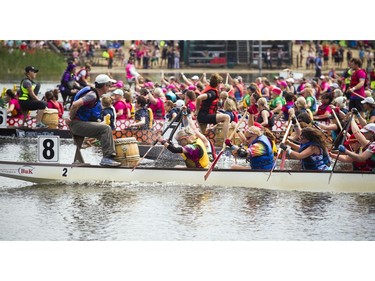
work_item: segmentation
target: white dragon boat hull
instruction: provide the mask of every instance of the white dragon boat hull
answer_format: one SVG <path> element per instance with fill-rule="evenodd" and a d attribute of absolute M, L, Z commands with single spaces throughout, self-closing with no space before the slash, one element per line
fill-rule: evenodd
<path fill-rule="evenodd" d="M 318 192 L 344 192 L 349 193 L 356 192 L 375 193 L 375 175 L 371 173 L 340 171 L 336 171 L 331 175 L 330 171 L 325 172 L 274 170 L 270 177 L 270 171 L 239 170 L 225 169 L 214 169 L 206 181 L 204 177 L 207 172 L 206 170 L 181 168 L 138 167 L 134 170 L 130 167 L 103 167 L 95 165 L 83 164 L 59 164 L 18 162 L 0 161 L 0 176 L 36 183 L 76 183 L 117 182 L 132 183 L 136 182 L 143 183 L 171 183 L 191 185 L 214 186 L 258 188 L 267 189 L 278 190 Z"/>

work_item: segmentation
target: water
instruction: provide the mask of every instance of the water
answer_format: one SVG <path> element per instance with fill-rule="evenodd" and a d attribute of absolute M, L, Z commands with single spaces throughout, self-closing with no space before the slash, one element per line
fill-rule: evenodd
<path fill-rule="evenodd" d="M 259 189 L 191 186 L 156 184 L 147 184 L 143 185 L 127 184 L 66 185 L 62 184 L 52 185 L 31 184 L 11 179 L 1 178 L 0 189 L 0 240 L 11 241 L 261 241 L 373 241 L 375 237 L 375 195 L 367 194 L 340 194 L 272 191 Z M 9 138 L 0 140 L 0 154 L 2 160 L 29 161 L 36 161 L 36 140 L 18 140 Z M 75 148 L 70 140 L 61 140 L 60 163 L 72 163 Z M 83 157 L 87 162 L 95 164 L 100 161 L 100 153 L 96 147 L 83 150 Z M 223 160 L 227 160 L 231 156 L 223 155 Z M 148 164 L 152 164 L 153 160 L 145 160 Z"/>

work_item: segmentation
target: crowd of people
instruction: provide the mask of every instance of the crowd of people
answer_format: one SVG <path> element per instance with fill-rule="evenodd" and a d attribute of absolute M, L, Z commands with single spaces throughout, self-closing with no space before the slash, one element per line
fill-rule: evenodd
<path fill-rule="evenodd" d="M 183 154 L 189 167 L 208 168 L 206 156 L 213 151 L 203 136 L 221 124 L 224 148 L 230 149 L 234 156 L 247 158 L 250 168 L 271 170 L 275 163 L 277 154 L 276 138 L 272 131 L 276 121 L 285 122 L 285 126 L 292 122 L 293 126 L 287 138 L 280 145 L 289 158 L 301 160 L 301 168 L 307 170 L 331 170 L 332 157 L 342 161 L 353 161 L 353 169 L 364 167 L 368 170 L 375 165 L 373 160 L 375 128 L 375 102 L 372 95 L 374 89 L 375 73 L 373 69 L 369 74 L 363 68 L 361 59 L 353 58 L 349 61 L 347 70 L 340 76 L 321 75 L 310 79 L 304 77 L 297 81 L 290 77 L 276 77 L 271 81 L 265 77 L 259 77 L 246 86 L 240 75 L 234 78 L 228 73 L 223 77 L 217 72 L 207 77 L 205 73 L 187 78 L 183 72 L 178 76 L 165 77 L 162 70 L 160 81 L 153 81 L 140 75 L 136 70 L 135 61 L 131 56 L 126 66 L 126 82 L 114 80 L 111 75 L 101 74 L 96 77 L 94 83 L 90 83 L 89 74 L 92 65 L 86 64 L 79 68 L 73 61 L 69 61 L 58 89 L 46 92 L 43 98 L 38 97 L 40 86 L 35 80 L 39 70 L 33 66 L 27 66 L 18 93 L 7 90 L 9 116 L 23 118 L 25 126 L 29 111 L 37 110 L 37 128 L 47 127 L 41 122 L 45 108 L 56 108 L 61 118 L 65 110 L 69 110 L 69 117 L 66 121 L 72 133 L 81 136 L 100 139 L 102 145 L 103 153 L 102 165 L 113 166 L 120 165 L 113 158 L 115 153 L 112 132 L 115 128 L 116 120 L 131 120 L 129 129 L 151 130 L 154 120 L 170 121 L 184 113 L 189 122 L 185 120 L 185 129 L 175 135 L 180 147 L 168 141 L 160 140 L 170 151 Z M 240 119 L 247 111 L 248 115 L 246 129 L 236 131 L 242 144 L 233 144 L 233 139 L 229 139 L 229 133 L 238 123 Z M 105 123 L 105 116 L 109 116 L 109 121 Z M 361 161 L 367 164 L 361 165 Z"/>

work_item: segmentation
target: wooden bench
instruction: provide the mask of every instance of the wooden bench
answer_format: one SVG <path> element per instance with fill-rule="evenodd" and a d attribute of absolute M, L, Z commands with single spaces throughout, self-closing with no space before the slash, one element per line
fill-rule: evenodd
<path fill-rule="evenodd" d="M 80 149 L 81 149 L 84 139 L 84 137 L 83 136 L 79 136 L 75 135 L 72 134 L 72 137 L 76 146 L 76 150 L 74 158 L 74 164 L 81 164 L 85 163 Z"/>

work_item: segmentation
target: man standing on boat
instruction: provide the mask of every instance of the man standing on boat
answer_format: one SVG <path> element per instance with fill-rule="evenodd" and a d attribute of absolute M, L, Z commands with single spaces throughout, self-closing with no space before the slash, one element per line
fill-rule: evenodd
<path fill-rule="evenodd" d="M 111 126 L 97 121 L 100 117 L 102 109 L 100 98 L 103 94 L 107 93 L 109 89 L 116 81 L 104 74 L 99 74 L 95 80 L 95 88 L 88 86 L 80 90 L 75 96 L 70 111 L 70 117 L 66 121 L 70 128 L 71 134 L 79 136 L 99 139 L 101 143 L 103 155 L 100 165 L 105 166 L 119 166 L 122 164 L 114 160 L 116 153 L 114 141 Z"/>
<path fill-rule="evenodd" d="M 20 90 L 18 99 L 21 109 L 23 113 L 23 126 L 27 126 L 26 121 L 28 115 L 28 111 L 33 110 L 37 110 L 36 121 L 36 128 L 44 128 L 48 126 L 41 122 L 44 112 L 44 110 L 47 106 L 46 102 L 43 101 L 38 98 L 38 94 L 40 89 L 40 84 L 34 81 L 39 70 L 33 66 L 27 66 L 25 69 L 26 78 L 23 79 L 20 84 Z"/>

